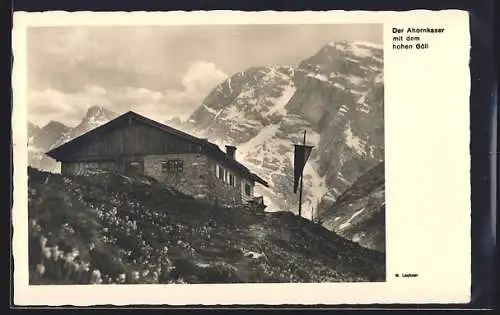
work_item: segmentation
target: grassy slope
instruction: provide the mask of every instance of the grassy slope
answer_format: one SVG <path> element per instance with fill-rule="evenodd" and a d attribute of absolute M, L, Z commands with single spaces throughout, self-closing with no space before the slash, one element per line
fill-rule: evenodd
<path fill-rule="evenodd" d="M 110 173 L 69 177 L 29 169 L 29 200 L 30 280 L 32 284 L 58 283 L 193 283 L 363 281 L 385 281 L 385 255 L 369 250 L 338 236 L 322 227 L 287 212 L 275 213 L 256 213 L 248 210 L 216 208 L 171 191 L 149 178 L 132 178 Z"/>

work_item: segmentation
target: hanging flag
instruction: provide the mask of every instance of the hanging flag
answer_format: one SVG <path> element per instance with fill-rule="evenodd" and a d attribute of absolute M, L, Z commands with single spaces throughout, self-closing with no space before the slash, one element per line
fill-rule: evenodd
<path fill-rule="evenodd" d="M 306 163 L 309 157 L 312 150 L 313 146 L 299 145 L 295 145 L 294 160 L 294 187 L 293 189 L 295 194 L 297 192 L 299 181 Z"/>

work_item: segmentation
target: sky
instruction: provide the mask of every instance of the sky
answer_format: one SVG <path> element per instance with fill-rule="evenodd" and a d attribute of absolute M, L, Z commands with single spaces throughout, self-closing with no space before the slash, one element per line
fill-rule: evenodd
<path fill-rule="evenodd" d="M 121 26 L 35 27 L 28 29 L 27 48 L 28 120 L 42 127 L 51 120 L 57 120 L 71 126 L 78 124 L 89 107 L 97 105 L 103 106 L 119 114 L 131 110 L 162 122 L 173 117 L 187 118 L 213 89 L 233 74 L 253 66 L 288 65 L 295 66 L 302 60 L 312 55 L 329 42 L 345 40 L 356 40 L 382 43 L 382 26 L 366 24 L 330 25 L 269 25 Z"/>

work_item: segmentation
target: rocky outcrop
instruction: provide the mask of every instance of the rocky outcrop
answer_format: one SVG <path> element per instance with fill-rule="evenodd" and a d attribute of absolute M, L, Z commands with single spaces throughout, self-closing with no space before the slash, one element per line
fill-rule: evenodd
<path fill-rule="evenodd" d="M 365 174 L 357 179 L 353 185 L 337 198 L 332 207 L 324 211 L 318 218 L 325 227 L 344 237 L 360 244 L 365 247 L 385 253 L 385 189 L 384 162 L 382 162 Z"/>

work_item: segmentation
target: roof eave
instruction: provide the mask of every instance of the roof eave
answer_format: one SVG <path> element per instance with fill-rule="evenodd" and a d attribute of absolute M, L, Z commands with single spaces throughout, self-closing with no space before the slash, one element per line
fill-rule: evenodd
<path fill-rule="evenodd" d="M 57 158 L 57 154 L 54 154 L 57 152 L 53 152 L 56 150 L 50 150 L 50 151 L 43 153 L 53 159 L 58 160 Z"/>
<path fill-rule="evenodd" d="M 256 182 L 257 182 L 266 187 L 269 188 L 269 186 L 268 182 L 263 179 L 257 175 L 252 173 L 251 175 L 253 180 Z"/>

